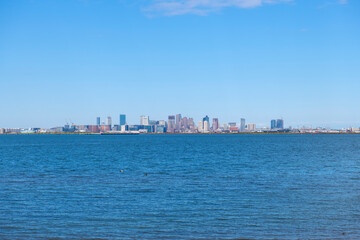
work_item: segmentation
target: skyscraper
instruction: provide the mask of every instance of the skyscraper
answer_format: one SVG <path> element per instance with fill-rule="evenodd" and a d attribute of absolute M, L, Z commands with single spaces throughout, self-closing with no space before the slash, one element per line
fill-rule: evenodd
<path fill-rule="evenodd" d="M 167 132 L 174 133 L 175 131 L 176 126 L 175 121 L 175 116 L 173 115 L 169 115 L 168 118 L 168 123 Z"/>
<path fill-rule="evenodd" d="M 206 132 L 204 131 L 208 132 L 210 127 L 209 118 L 207 115 L 201 120 L 203 121 L 199 121 L 199 126 L 198 128 L 199 132 Z"/>
<path fill-rule="evenodd" d="M 100 121 L 100 117 L 97 117 L 97 119 L 96 123 L 99 127 L 101 123 Z"/>
<path fill-rule="evenodd" d="M 218 118 L 213 118 L 212 130 L 215 131 L 219 128 L 219 125 Z"/>
<path fill-rule="evenodd" d="M 276 122 L 276 128 L 280 129 L 284 129 L 284 123 L 283 119 L 278 119 Z"/>
<path fill-rule="evenodd" d="M 276 128 L 277 128 L 277 121 L 275 120 L 271 120 L 271 128 L 272 130 Z"/>
<path fill-rule="evenodd" d="M 245 125 L 246 123 L 244 118 L 241 118 L 240 123 L 240 130 L 242 133 L 245 129 Z"/>
<path fill-rule="evenodd" d="M 203 130 L 203 132 L 209 132 L 210 128 L 210 126 L 209 121 L 204 121 Z"/>
<path fill-rule="evenodd" d="M 121 126 L 126 124 L 126 115 L 124 114 L 120 114 L 120 118 L 119 125 Z"/>
<path fill-rule="evenodd" d="M 209 122 L 209 117 L 206 115 L 203 119 L 203 121 L 205 121 Z"/>
<path fill-rule="evenodd" d="M 181 114 L 176 114 L 176 128 L 178 131 L 181 127 Z"/>
<path fill-rule="evenodd" d="M 181 124 L 181 129 L 185 130 L 185 132 L 188 128 L 188 119 L 189 118 L 185 117 L 181 119 L 181 123 L 180 126 Z"/>
<path fill-rule="evenodd" d="M 195 128 L 195 124 L 193 118 L 189 118 L 188 121 L 188 127 L 190 130 L 194 130 Z"/>
<path fill-rule="evenodd" d="M 109 115 L 107 118 L 107 125 L 112 126 L 112 119 Z"/>
<path fill-rule="evenodd" d="M 204 130 L 204 121 L 202 121 L 200 120 L 198 124 L 198 132 L 203 132 Z"/>

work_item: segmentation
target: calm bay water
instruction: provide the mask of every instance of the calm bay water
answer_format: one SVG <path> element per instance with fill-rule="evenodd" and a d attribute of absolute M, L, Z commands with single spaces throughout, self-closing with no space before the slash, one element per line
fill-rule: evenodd
<path fill-rule="evenodd" d="M 43 238 L 72 239 L 88 238 L 119 239 L 230 239 L 243 238 L 266 239 L 360 239 L 360 135 L 162 135 L 108 136 L 50 135 L 0 136 L 0 239 L 39 239 Z"/>

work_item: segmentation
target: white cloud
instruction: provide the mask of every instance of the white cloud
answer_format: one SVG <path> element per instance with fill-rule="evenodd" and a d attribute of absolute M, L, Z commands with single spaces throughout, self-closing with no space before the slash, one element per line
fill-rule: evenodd
<path fill-rule="evenodd" d="M 331 0 L 333 1 L 329 1 L 324 4 L 319 6 L 319 8 L 322 8 L 335 5 L 344 5 L 348 4 L 348 0 Z"/>
<path fill-rule="evenodd" d="M 202 15 L 206 15 L 211 12 L 217 11 L 223 8 L 229 7 L 248 8 L 258 7 L 267 4 L 275 4 L 279 3 L 290 2 L 294 0 L 152 0 L 152 4 L 144 10 L 151 13 L 156 13 L 169 16 L 174 15 L 191 14 Z"/>

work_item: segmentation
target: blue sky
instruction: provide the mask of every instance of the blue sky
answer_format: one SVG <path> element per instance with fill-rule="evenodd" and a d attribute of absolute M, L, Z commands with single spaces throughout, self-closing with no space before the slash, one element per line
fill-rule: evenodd
<path fill-rule="evenodd" d="M 128 123 L 139 123 L 139 115 L 149 115 L 151 119 L 166 119 L 169 114 L 181 113 L 185 116 L 194 117 L 196 122 L 206 114 L 211 117 L 219 117 L 220 123 L 238 121 L 242 117 L 261 126 L 268 126 L 273 118 L 284 118 L 286 126 L 315 126 L 337 127 L 360 126 L 360 26 L 360 2 L 353 0 L 285 0 L 281 1 L 249 0 L 33 0 L 0 1 L 0 127 L 48 127 L 62 125 L 69 121 L 79 124 L 94 124 L 97 116 L 112 116 L 116 124 L 119 113 L 127 113 Z"/>

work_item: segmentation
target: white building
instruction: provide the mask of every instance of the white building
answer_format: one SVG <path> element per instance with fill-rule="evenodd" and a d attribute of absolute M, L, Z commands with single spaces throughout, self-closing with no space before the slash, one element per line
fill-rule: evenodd
<path fill-rule="evenodd" d="M 149 116 L 140 116 L 140 125 L 149 125 Z"/>
<path fill-rule="evenodd" d="M 204 126 L 204 122 L 203 121 L 199 121 L 198 130 L 198 132 L 203 132 Z"/>
<path fill-rule="evenodd" d="M 113 126 L 112 125 L 112 119 L 109 115 L 107 118 L 107 125 Z"/>
<path fill-rule="evenodd" d="M 164 120 L 159 120 L 159 125 L 166 126 L 166 121 Z"/>
<path fill-rule="evenodd" d="M 210 128 L 210 125 L 208 121 L 204 121 L 203 124 L 204 122 L 203 127 L 203 132 L 209 132 Z"/>

